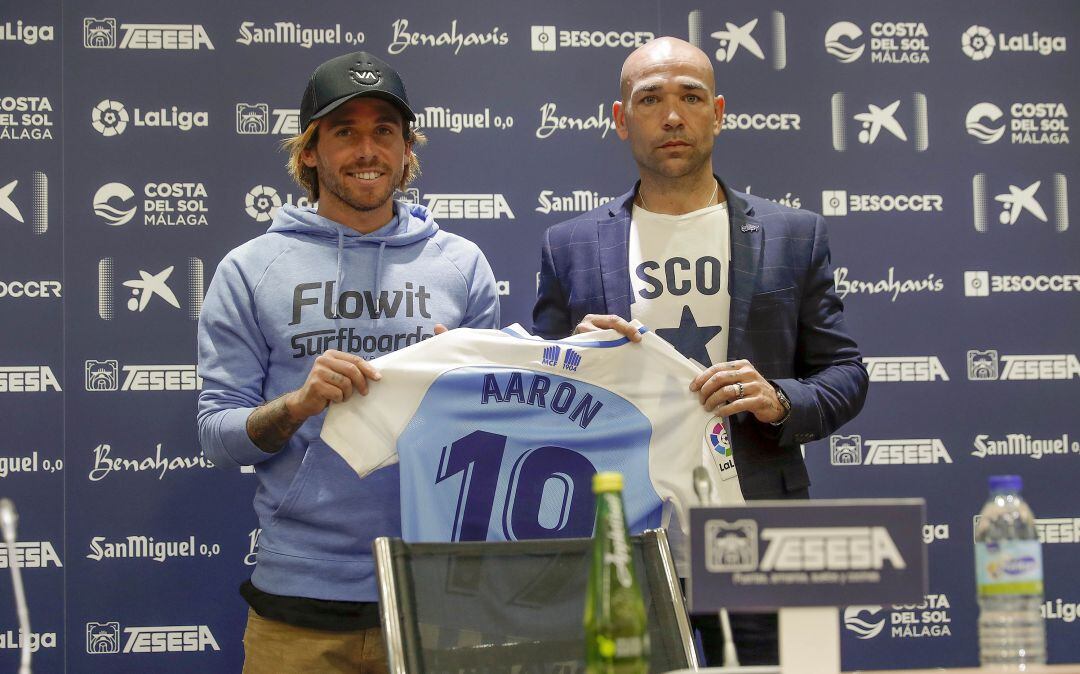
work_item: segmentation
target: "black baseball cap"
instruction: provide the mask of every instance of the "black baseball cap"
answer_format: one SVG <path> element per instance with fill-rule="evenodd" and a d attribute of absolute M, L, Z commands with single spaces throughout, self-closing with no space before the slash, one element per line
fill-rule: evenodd
<path fill-rule="evenodd" d="M 300 126 L 301 132 L 307 129 L 310 122 L 320 118 L 355 97 L 369 96 L 383 99 L 395 105 L 400 111 L 407 122 L 414 122 L 415 115 L 409 104 L 404 84 L 396 70 L 384 61 L 364 51 L 360 51 L 334 58 L 321 64 L 313 73 L 305 90 L 300 109 Z"/>

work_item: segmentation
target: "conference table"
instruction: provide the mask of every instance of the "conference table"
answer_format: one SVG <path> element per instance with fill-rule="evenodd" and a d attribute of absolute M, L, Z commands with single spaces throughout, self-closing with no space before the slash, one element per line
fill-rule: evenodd
<path fill-rule="evenodd" d="M 938 668 L 895 670 L 857 670 L 843 674 L 991 674 L 999 674 L 1003 672 L 1017 672 L 1022 671 L 1026 674 L 1080 674 L 1080 664 L 1054 664 L 1056 665 L 1029 666 L 1021 671 L 1015 668 Z M 782 674 L 781 668 L 773 666 L 760 666 L 754 667 L 726 667 L 704 668 L 696 670 L 678 670 L 667 674 Z"/>

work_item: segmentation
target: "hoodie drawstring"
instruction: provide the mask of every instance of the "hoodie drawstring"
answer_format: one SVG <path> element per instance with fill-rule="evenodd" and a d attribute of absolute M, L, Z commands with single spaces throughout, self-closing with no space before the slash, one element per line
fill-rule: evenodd
<path fill-rule="evenodd" d="M 343 273 L 342 264 L 344 236 L 343 232 L 339 229 L 337 233 L 338 237 L 337 248 L 336 275 L 336 291 L 339 297 L 343 290 L 342 286 L 343 282 Z M 341 315 L 336 311 L 332 312 L 335 317 L 335 328 L 340 330 Z"/>
<path fill-rule="evenodd" d="M 378 308 L 374 310 L 375 316 L 375 325 L 378 325 L 381 317 L 381 306 L 379 306 L 380 290 L 380 282 L 382 273 L 384 254 L 387 242 L 385 240 L 380 241 L 379 250 L 377 257 L 375 272 L 373 301 Z"/>

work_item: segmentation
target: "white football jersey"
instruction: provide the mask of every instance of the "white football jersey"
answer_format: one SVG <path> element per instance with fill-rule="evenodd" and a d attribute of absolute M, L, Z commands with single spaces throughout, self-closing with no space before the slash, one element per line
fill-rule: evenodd
<path fill-rule="evenodd" d="M 593 474 L 613 470 L 624 475 L 624 508 L 631 534 L 659 526 L 669 527 L 674 549 L 680 553 L 688 522 L 686 509 L 697 502 L 691 477 L 696 466 L 705 466 L 712 480 L 714 501 L 723 504 L 743 503 L 731 448 L 722 420 L 706 411 L 688 385 L 701 370 L 655 334 L 639 326 L 643 341 L 638 345 L 612 330 L 580 334 L 559 341 L 544 341 L 515 325 L 503 330 L 457 329 L 371 361 L 382 372 L 382 380 L 371 384 L 370 393 L 330 407 L 321 436 L 360 476 L 400 461 L 403 536 L 410 541 L 510 540 L 592 535 L 594 521 Z"/>

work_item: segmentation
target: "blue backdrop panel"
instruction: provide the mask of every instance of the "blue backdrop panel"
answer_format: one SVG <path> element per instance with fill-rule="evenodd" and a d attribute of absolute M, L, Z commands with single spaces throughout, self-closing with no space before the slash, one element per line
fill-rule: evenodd
<path fill-rule="evenodd" d="M 977 661 L 971 536 L 988 474 L 1022 474 L 1045 544 L 1047 626 L 1051 662 L 1080 661 L 1080 585 L 1072 571 L 1080 542 L 1080 504 L 1074 496 L 1080 438 L 1072 401 L 1077 393 L 1078 239 L 1068 202 L 1079 164 L 1069 129 L 1075 104 L 1077 7 L 1066 0 L 1026 3 L 706 1 L 403 3 L 381 6 L 335 1 L 302 10 L 283 2 L 146 3 L 129 0 L 7 3 L 0 13 L 0 324 L 5 343 L 0 362 L 0 493 L 17 500 L 22 544 L 14 560 L 0 550 L 0 565 L 21 564 L 30 598 L 38 671 L 237 671 L 246 609 L 235 589 L 251 572 L 259 532 L 251 506 L 255 475 L 213 468 L 200 453 L 195 432 L 195 326 L 204 290 L 225 252 L 265 230 L 275 207 L 305 199 L 287 177 L 279 141 L 296 132 L 299 97 L 313 67 L 333 56 L 363 47 L 400 69 L 430 143 L 419 150 L 424 174 L 405 197 L 441 210 L 440 225 L 480 244 L 500 283 L 504 321 L 529 323 L 543 229 L 628 190 L 637 173 L 609 118 L 622 60 L 637 44 L 664 33 L 690 40 L 710 54 L 729 114 L 713 155 L 719 174 L 736 189 L 823 213 L 828 218 L 837 285 L 873 379 L 865 411 L 838 434 L 805 447 L 816 497 L 925 497 L 932 593 L 919 605 L 844 607 L 844 669 L 971 665 Z M 0 583 L 0 668 L 14 668 L 20 638 L 8 583 Z M 462 209 L 477 209 L 485 217 L 456 217 Z"/>

